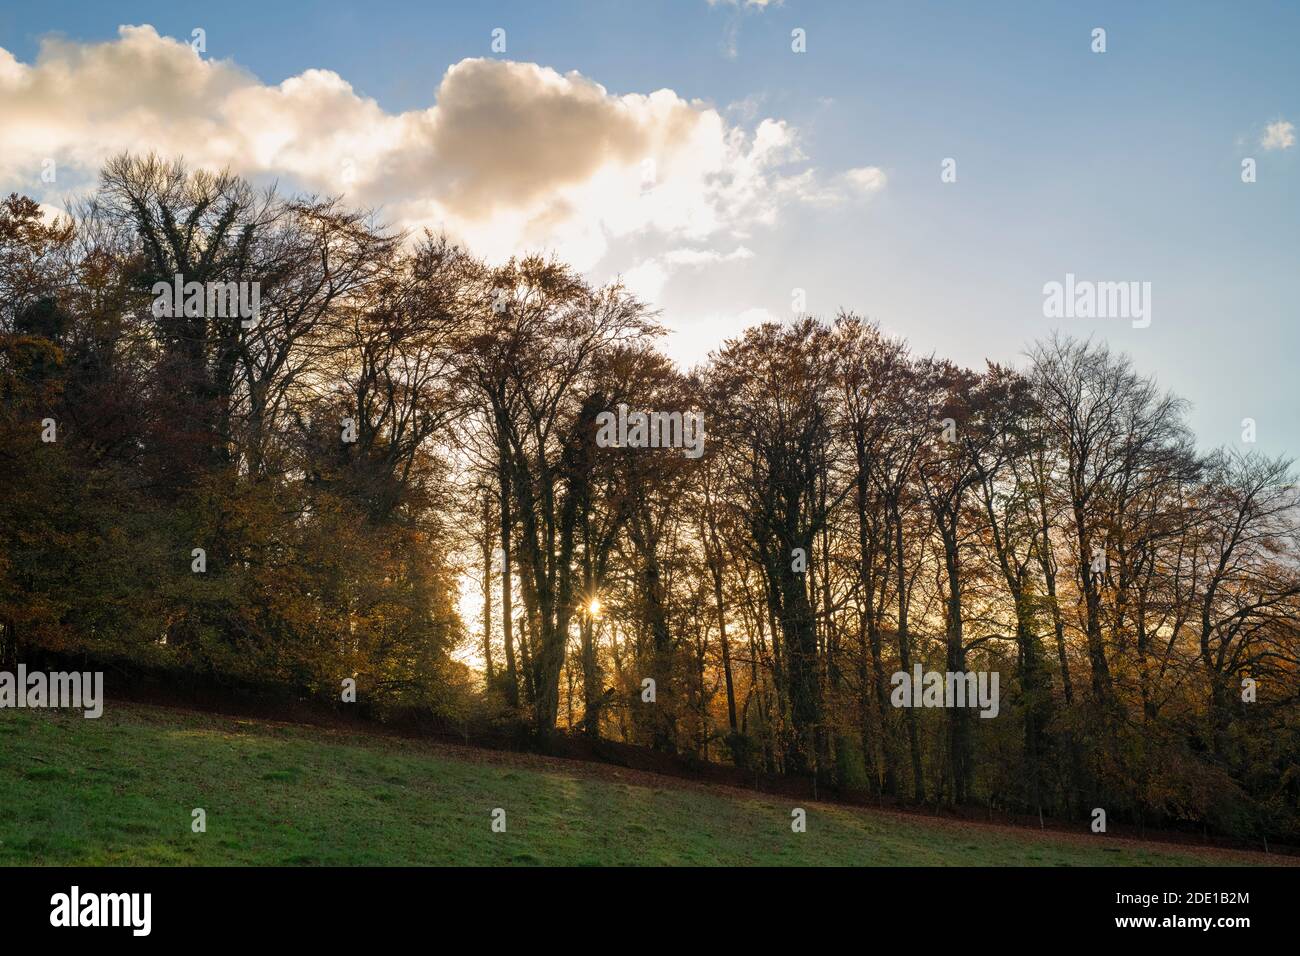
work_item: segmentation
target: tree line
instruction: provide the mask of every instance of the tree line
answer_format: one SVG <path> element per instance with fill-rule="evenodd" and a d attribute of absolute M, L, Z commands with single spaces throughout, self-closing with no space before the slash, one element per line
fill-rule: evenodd
<path fill-rule="evenodd" d="M 205 673 L 273 680 L 328 698 L 350 677 L 364 698 L 483 721 L 527 724 L 542 742 L 564 730 L 906 800 L 1080 817 L 1095 807 L 1144 824 L 1195 823 L 1241 835 L 1299 835 L 1300 497 L 1291 461 L 1231 449 L 1199 450 L 1182 402 L 1101 342 L 1051 335 L 1031 346 L 1020 368 L 991 362 L 977 371 L 919 353 L 855 313 L 760 325 L 725 343 L 697 367 L 682 371 L 658 350 L 659 315 L 617 283 L 597 287 L 560 261 L 535 255 L 491 265 L 442 237 L 398 235 L 337 198 L 286 195 L 154 156 L 122 156 L 105 165 L 97 191 L 58 220 L 17 194 L 0 206 L 0 662 L 15 662 L 30 648 L 75 649 Z M 996 671 L 1003 700 L 994 720 L 968 707 L 897 707 L 897 673 Z M 616 408 L 703 416 L 703 452 L 598 441 L 598 419 Z M 257 285 L 255 322 L 192 308 L 159 315 L 156 288 L 183 282 Z"/>

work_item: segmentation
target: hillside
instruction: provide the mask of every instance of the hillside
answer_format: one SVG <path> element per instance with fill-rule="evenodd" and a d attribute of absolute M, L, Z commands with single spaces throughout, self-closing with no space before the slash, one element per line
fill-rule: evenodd
<path fill-rule="evenodd" d="M 530 865 L 1171 865 L 1280 863 L 1279 857 L 1127 841 L 1105 836 L 1054 834 L 920 818 L 898 813 L 807 802 L 807 833 L 791 832 L 792 801 L 595 765 L 138 705 L 114 704 L 99 721 L 52 711 L 0 710 L 0 865 Z M 191 833 L 192 809 L 206 810 L 207 832 Z M 506 833 L 492 832 L 491 813 L 497 807 L 506 811 Z"/>

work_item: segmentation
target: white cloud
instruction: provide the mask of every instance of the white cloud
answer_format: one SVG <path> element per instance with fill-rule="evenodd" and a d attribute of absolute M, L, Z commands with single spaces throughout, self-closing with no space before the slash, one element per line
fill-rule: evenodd
<path fill-rule="evenodd" d="M 736 116 L 744 121 L 752 121 L 756 119 L 764 101 L 768 96 L 764 93 L 755 93 L 742 98 L 727 105 L 726 112 Z"/>
<path fill-rule="evenodd" d="M 887 181 L 886 173 L 878 167 L 860 167 L 846 171 L 828 179 L 820 176 L 812 169 L 787 177 L 775 187 L 782 193 L 790 195 L 807 204 L 822 207 L 838 206 L 854 199 L 869 198 L 884 189 Z"/>
<path fill-rule="evenodd" d="M 747 328 L 767 322 L 779 322 L 781 318 L 764 307 L 753 307 L 737 313 L 711 313 L 688 320 L 682 320 L 669 317 L 664 321 L 670 331 L 663 341 L 663 348 L 667 355 L 683 365 L 689 365 L 697 362 L 709 352 L 720 348 L 726 340 L 739 337 Z"/>
<path fill-rule="evenodd" d="M 673 273 L 683 269 L 694 269 L 755 258 L 753 251 L 741 244 L 730 252 L 704 248 L 681 248 L 671 249 L 658 256 L 644 259 L 622 273 L 621 277 L 624 285 L 639 298 L 647 302 L 657 302 L 665 285 Z"/>
<path fill-rule="evenodd" d="M 754 258 L 754 252 L 741 244 L 729 253 L 723 253 L 717 250 L 684 248 L 671 250 L 664 254 L 663 259 L 670 264 L 684 266 L 699 266 Z"/>
<path fill-rule="evenodd" d="M 63 208 L 44 202 L 38 203 L 43 222 L 47 225 L 51 225 L 61 219 L 70 218 L 68 212 Z"/>
<path fill-rule="evenodd" d="M 865 195 L 870 195 L 880 191 L 886 186 L 887 178 L 883 170 L 877 167 L 858 167 L 846 171 L 843 175 L 848 184 L 857 191 Z"/>
<path fill-rule="evenodd" d="M 723 54 L 727 59 L 735 59 L 738 55 L 738 47 L 740 24 L 740 16 L 734 13 L 724 29 L 724 34 L 721 46 Z M 742 9 L 746 11 L 754 10 L 760 12 L 770 6 L 780 6 L 784 0 L 708 0 L 709 7 L 722 7 Z"/>
<path fill-rule="evenodd" d="M 469 58 L 446 69 L 430 107 L 391 114 L 332 71 L 313 69 L 269 85 L 231 61 L 204 59 L 185 42 L 160 36 L 151 26 L 123 26 L 117 38 L 96 44 L 46 39 L 34 63 L 25 65 L 0 48 L 0 185 L 52 202 L 90 184 L 106 157 L 125 150 L 181 154 L 193 166 L 226 166 L 243 175 L 279 180 L 290 188 L 347 195 L 350 202 L 379 209 L 382 218 L 398 227 L 443 229 L 494 260 L 525 250 L 551 249 L 585 271 L 599 263 L 614 242 L 637 242 L 642 282 L 661 287 L 671 269 L 687 267 L 690 250 L 728 245 L 775 221 L 783 205 L 845 201 L 849 195 L 839 184 L 823 184 L 800 150 L 797 131 L 781 119 L 765 118 L 750 128 L 730 124 L 717 109 L 668 90 L 617 95 L 577 72 L 562 74 L 538 64 Z M 58 183 L 43 184 L 40 175 L 45 158 L 57 161 Z M 870 177 L 856 169 L 847 176 L 861 191 Z"/>
<path fill-rule="evenodd" d="M 1260 141 L 1261 147 L 1267 150 L 1289 149 L 1296 143 L 1295 125 L 1288 121 L 1280 119 L 1267 125 L 1265 132 Z"/>
<path fill-rule="evenodd" d="M 621 278 L 625 288 L 643 302 L 657 302 L 669 277 L 669 271 L 663 262 L 656 259 L 649 259 L 638 263 L 622 273 Z"/>

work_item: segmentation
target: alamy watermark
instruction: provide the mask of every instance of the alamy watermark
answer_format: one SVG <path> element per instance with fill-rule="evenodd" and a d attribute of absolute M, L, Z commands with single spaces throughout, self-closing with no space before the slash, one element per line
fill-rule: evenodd
<path fill-rule="evenodd" d="M 73 885 L 68 893 L 56 893 L 51 898 L 50 925 L 57 928 L 98 927 L 129 927 L 136 937 L 149 936 L 151 931 L 151 893 L 82 893 L 77 885 Z"/>
<path fill-rule="evenodd" d="M 103 713 L 103 672 L 28 672 L 25 664 L 18 664 L 16 673 L 0 670 L 0 708 L 67 708 L 84 710 L 84 718 L 98 719 Z"/>
<path fill-rule="evenodd" d="M 893 707 L 979 707 L 981 718 L 995 718 L 1000 711 L 999 672 L 976 671 L 952 672 L 923 671 L 921 664 L 915 664 L 912 675 L 905 671 L 895 672 L 890 679 L 894 689 L 891 695 Z"/>
<path fill-rule="evenodd" d="M 1078 280 L 1073 273 L 1066 273 L 1065 282 L 1050 281 L 1043 286 L 1044 303 L 1043 310 L 1045 318 L 1130 319 L 1134 328 L 1147 328 L 1151 322 L 1151 281 L 1104 281 Z"/>
<path fill-rule="evenodd" d="M 186 282 L 182 274 L 176 274 L 171 283 L 161 281 L 154 284 L 151 292 L 155 297 L 151 311 L 155 318 L 198 317 L 221 318 L 239 318 L 244 329 L 255 327 L 260 317 L 260 282 Z"/>
<path fill-rule="evenodd" d="M 704 438 L 704 417 L 702 412 L 629 412 L 627 404 L 621 403 L 617 407 L 617 414 L 613 411 L 605 411 L 598 414 L 596 420 L 598 427 L 596 442 L 599 447 L 634 448 L 684 448 L 686 458 L 698 458 L 702 455 Z"/>

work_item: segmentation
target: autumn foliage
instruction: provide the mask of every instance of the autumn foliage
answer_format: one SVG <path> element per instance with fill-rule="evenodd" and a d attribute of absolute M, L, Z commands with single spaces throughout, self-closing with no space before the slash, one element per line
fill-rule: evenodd
<path fill-rule="evenodd" d="M 1197 446 L 1182 404 L 1101 343 L 1052 336 L 1032 346 L 1022 366 L 972 370 L 920 354 L 853 314 L 754 327 L 685 372 L 657 351 L 658 316 L 619 285 L 596 288 L 563 264 L 536 256 L 490 265 L 439 237 L 394 235 L 337 199 L 286 196 L 153 157 L 120 157 L 106 167 L 97 193 L 57 221 L 16 195 L 0 205 L 0 652 L 7 664 L 36 648 L 109 656 L 184 671 L 268 681 L 331 700 L 348 677 L 368 701 L 529 726 L 541 743 L 563 729 L 903 800 L 987 805 L 1013 811 L 1082 817 L 1095 807 L 1145 825 L 1199 825 L 1243 836 L 1300 837 L 1300 544 L 1295 476 L 1289 461 Z M 673 448 L 606 447 L 596 441 L 598 415 L 621 404 L 643 410 L 702 411 L 707 439 L 698 459 Z M 916 666 L 943 672 L 997 671 L 1003 699 L 996 720 L 969 709 L 896 707 L 891 677 Z M 196 282 L 259 283 L 261 310 L 253 326 L 206 314 L 157 317 L 152 288 L 179 275 Z"/>

